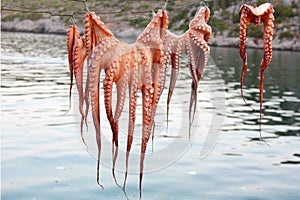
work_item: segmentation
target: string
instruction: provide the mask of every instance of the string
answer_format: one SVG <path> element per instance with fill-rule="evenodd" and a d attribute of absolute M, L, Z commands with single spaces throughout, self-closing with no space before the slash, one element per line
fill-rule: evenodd
<path fill-rule="evenodd" d="M 1 10 L 2 11 L 13 12 L 32 13 L 47 14 L 51 16 L 70 17 L 77 15 L 85 15 L 86 12 L 82 11 L 77 11 L 62 13 L 57 12 L 48 10 L 31 10 L 32 8 L 23 7 L 16 5 L 11 5 L 3 6 L 3 4 L 2 3 Z M 131 14 L 135 15 L 148 13 L 152 13 L 153 10 L 138 10 L 140 11 L 134 10 L 129 10 L 127 11 L 112 11 L 102 12 L 98 12 L 99 15 L 104 15 L 123 14 Z M 182 9 L 189 6 L 197 3 L 198 1 L 196 0 L 195 1 L 191 1 L 190 3 L 173 7 L 172 10 L 177 10 Z M 68 0 L 71 1 L 83 3 L 85 4 L 85 10 L 89 12 L 89 8 L 87 4 L 87 0 Z M 166 9 L 169 0 L 165 0 L 164 8 Z"/>
<path fill-rule="evenodd" d="M 1 7 L 1 11 L 17 12 L 28 13 L 34 13 L 43 14 L 47 14 L 51 16 L 69 17 L 71 17 L 77 15 L 83 15 L 86 13 L 80 12 L 78 12 L 76 11 L 69 14 L 70 13 L 57 13 L 50 11 L 35 11 L 19 9 L 3 7 Z"/>

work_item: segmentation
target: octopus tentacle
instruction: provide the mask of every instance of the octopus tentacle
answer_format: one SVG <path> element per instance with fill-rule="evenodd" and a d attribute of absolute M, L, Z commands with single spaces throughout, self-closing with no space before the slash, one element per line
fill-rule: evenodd
<path fill-rule="evenodd" d="M 103 189 L 103 187 L 100 183 L 99 170 L 100 172 L 100 164 L 101 146 L 101 138 L 100 127 L 100 123 L 99 104 L 99 91 L 95 92 L 93 90 L 99 88 L 99 83 L 96 83 L 97 87 L 95 88 L 91 88 L 92 90 L 91 97 L 92 111 L 93 120 L 95 125 L 96 133 L 96 138 L 98 150 L 97 163 L 97 182 Z M 91 77 L 92 80 L 95 77 Z"/>
<path fill-rule="evenodd" d="M 96 47 L 102 42 L 108 38 L 114 38 L 114 36 L 97 15 L 93 12 L 87 12 L 85 18 L 85 41 L 87 61 L 88 66 L 89 66 L 90 58 L 94 48 Z M 89 81 L 86 81 L 85 93 L 85 97 L 84 97 L 86 104 L 86 114 L 86 118 L 88 113 L 89 107 L 89 87 Z M 101 57 L 104 54 L 100 50 L 99 54 L 102 54 Z M 87 74 L 88 78 L 89 78 L 89 73 Z M 98 56 L 99 59 L 99 55 Z"/>
<path fill-rule="evenodd" d="M 152 86 L 151 79 L 152 79 L 151 74 L 151 59 L 149 56 L 150 54 L 143 49 L 138 51 L 142 59 L 142 78 L 143 84 L 141 89 L 142 93 L 142 99 L 143 115 L 142 142 L 141 146 L 140 165 L 140 184 L 139 182 L 140 198 L 141 198 L 142 179 L 143 177 L 144 160 L 148 141 L 151 133 L 152 126 L 151 119 L 152 101 L 153 97 L 154 89 Z"/>
<path fill-rule="evenodd" d="M 129 81 L 129 113 L 128 132 L 127 144 L 126 157 L 126 168 L 123 186 L 124 191 L 125 190 L 126 180 L 127 180 L 128 168 L 128 162 L 132 144 L 133 140 L 134 128 L 136 116 L 137 95 L 138 87 L 138 76 L 139 78 L 138 71 L 138 63 L 136 53 L 134 53 L 133 62 L 133 67 L 131 70 Z"/>
<path fill-rule="evenodd" d="M 167 123 L 168 121 L 169 111 L 169 107 L 175 86 L 178 76 L 179 73 L 180 55 L 176 54 L 178 53 L 174 53 L 170 56 L 171 58 L 172 67 L 171 72 L 170 81 L 168 94 L 167 101 Z"/>
<path fill-rule="evenodd" d="M 210 53 L 210 49 L 206 42 L 203 38 L 205 37 L 196 32 L 194 35 L 194 31 L 191 30 L 190 34 L 192 51 L 191 53 L 195 60 L 196 69 L 197 81 L 197 82 L 192 81 L 191 89 L 192 87 L 191 97 L 190 108 L 193 107 L 193 112 L 191 120 L 191 124 L 193 122 L 196 109 L 197 101 L 197 90 L 199 82 L 205 66 L 206 66 Z"/>
<path fill-rule="evenodd" d="M 167 46 L 165 47 L 167 56 L 165 59 L 167 59 L 167 65 L 169 61 L 171 58 L 171 63 L 172 65 L 170 81 L 167 102 L 167 127 L 168 125 L 169 107 L 177 79 L 178 78 L 180 62 L 180 56 L 182 53 L 186 53 L 186 44 L 185 35 L 179 36 L 176 35 L 169 31 L 167 31 L 168 40 L 166 44 Z"/>
<path fill-rule="evenodd" d="M 87 59 L 87 64 L 89 67 L 90 63 L 90 55 L 92 51 L 94 42 L 93 35 L 93 28 L 90 12 L 87 12 L 85 16 L 85 34 L 84 32 L 85 39 L 85 43 Z M 87 124 L 87 117 L 89 109 L 90 102 L 89 100 L 90 78 L 90 74 L 89 69 L 87 75 L 87 80 L 86 82 L 84 98 L 85 100 L 85 108 L 86 106 L 85 113 L 85 121 Z"/>
<path fill-rule="evenodd" d="M 117 93 L 117 100 L 113 124 L 113 135 L 116 149 L 114 154 L 112 171 L 114 179 L 117 185 L 118 185 L 115 175 L 115 166 L 118 154 L 118 150 L 119 146 L 118 144 L 119 124 L 119 119 L 123 110 L 125 101 L 127 85 L 128 83 L 128 69 L 130 66 L 130 57 L 127 57 L 131 55 L 131 54 L 125 56 L 128 58 L 124 58 L 121 63 L 121 65 L 123 69 L 119 71 L 119 74 L 118 81 L 116 81 Z"/>
<path fill-rule="evenodd" d="M 74 50 L 74 73 L 76 81 L 76 84 L 79 95 L 79 110 L 82 117 L 81 120 L 81 135 L 82 133 L 83 123 L 85 116 L 85 114 L 83 110 L 83 103 L 84 99 L 83 88 L 83 69 L 84 63 L 86 56 L 86 52 L 84 38 L 85 37 L 81 37 L 80 39 L 79 31 L 75 31 L 77 32 L 76 34 L 78 38 L 75 43 Z"/>
<path fill-rule="evenodd" d="M 131 54 L 129 54 L 122 60 L 121 65 L 123 69 L 121 70 L 119 70 L 119 75 L 117 83 L 116 81 L 117 93 L 117 100 L 114 118 L 115 123 L 118 123 L 118 121 L 120 117 L 123 110 L 126 95 L 126 91 L 128 83 L 128 72 L 131 62 L 130 58 Z"/>
<path fill-rule="evenodd" d="M 189 128 L 191 128 L 192 123 L 193 119 L 192 112 L 192 108 L 196 98 L 197 98 L 198 82 L 198 78 L 196 69 L 195 60 L 196 59 L 193 54 L 192 43 L 193 42 L 188 39 L 190 38 L 186 38 L 187 42 L 187 52 L 189 60 L 189 67 L 192 78 L 192 81 L 194 88 L 192 88 L 191 96 L 190 98 L 189 115 Z M 189 130 L 189 134 L 190 136 L 190 132 Z"/>
<path fill-rule="evenodd" d="M 151 104 L 152 104 L 151 100 L 154 90 L 152 86 L 148 84 L 149 85 L 144 85 L 142 90 L 143 112 L 143 125 L 141 150 L 140 161 L 140 179 L 139 183 L 140 197 L 141 199 L 142 184 L 143 172 L 144 166 L 144 162 L 146 151 L 147 145 L 151 132 Z"/>
<path fill-rule="evenodd" d="M 70 76 L 70 80 L 69 97 L 69 105 L 71 108 L 71 96 L 73 81 L 73 67 L 74 69 L 73 62 L 73 57 L 74 57 L 73 53 L 73 49 L 75 42 L 75 33 L 76 29 L 79 29 L 74 25 L 70 25 L 67 31 L 67 42 L 68 58 L 69 68 Z"/>
<path fill-rule="evenodd" d="M 244 101 L 246 105 L 247 103 L 243 93 L 243 86 L 244 80 L 247 70 L 247 62 L 246 45 L 246 38 L 247 28 L 250 23 L 251 22 L 247 19 L 248 13 L 249 12 L 241 12 L 240 23 L 240 45 L 239 43 L 240 49 L 240 55 L 243 61 L 243 65 L 240 82 L 240 90 L 243 101 Z"/>
<path fill-rule="evenodd" d="M 112 92 L 113 84 L 115 76 L 116 71 L 119 67 L 119 63 L 116 59 L 112 64 L 106 71 L 106 75 L 104 81 L 103 79 L 104 97 L 105 108 L 108 120 L 111 126 L 113 132 L 114 132 L 113 127 L 114 122 L 112 110 Z M 114 153 L 115 137 L 113 134 L 112 141 L 112 153 Z"/>
<path fill-rule="evenodd" d="M 243 100 L 246 102 L 243 95 L 242 90 L 242 86 L 246 72 L 247 66 L 247 57 L 245 49 L 246 43 L 246 32 L 247 26 L 251 23 L 258 25 L 262 21 L 264 25 L 264 55 L 260 65 L 260 115 L 259 130 L 261 131 L 262 107 L 263 92 L 264 88 L 263 82 L 264 78 L 264 72 L 270 63 L 272 59 L 272 45 L 274 21 L 274 14 L 273 16 L 274 11 L 273 6 L 269 3 L 264 3 L 258 7 L 243 5 L 240 10 L 241 19 L 240 20 L 240 55 L 243 60 L 244 64 L 241 77 L 241 92 Z"/>
<path fill-rule="evenodd" d="M 264 54 L 263 59 L 260 66 L 260 127 L 259 129 L 261 130 L 262 109 L 262 103 L 264 86 L 263 84 L 264 76 L 264 72 L 270 63 L 272 59 L 272 42 L 274 31 L 273 29 L 274 25 L 273 20 L 274 22 L 274 15 L 273 17 L 274 10 L 272 6 L 270 6 L 265 16 L 262 16 L 262 21 L 264 24 Z"/>
<path fill-rule="evenodd" d="M 100 111 L 99 92 L 100 70 L 102 70 L 97 65 L 97 54 L 96 56 L 94 52 L 91 57 L 92 57 L 89 68 L 89 81 L 89 90 L 91 99 L 92 115 L 96 133 L 96 138 L 98 149 L 98 155 L 97 174 L 97 183 L 101 186 L 99 182 L 99 174 L 100 164 L 99 166 L 100 160 L 101 149 L 100 120 Z"/>

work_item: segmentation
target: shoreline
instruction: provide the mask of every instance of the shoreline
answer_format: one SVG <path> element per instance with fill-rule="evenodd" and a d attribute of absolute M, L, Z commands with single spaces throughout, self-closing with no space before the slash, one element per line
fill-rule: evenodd
<path fill-rule="evenodd" d="M 59 18 L 53 18 L 51 19 L 43 19 L 35 21 L 27 20 L 23 20 L 21 21 L 17 20 L 5 22 L 1 22 L 1 31 L 10 32 L 20 32 L 31 33 L 48 34 L 65 35 L 67 30 L 67 26 L 60 22 Z M 280 40 L 275 37 L 273 40 L 273 50 L 298 51 L 300 51 L 300 38 L 284 39 Z M 228 37 L 220 35 L 216 35 L 212 37 L 208 43 L 209 45 L 219 47 L 230 47 L 239 48 L 239 37 Z M 117 28 L 114 33 L 117 37 L 124 38 L 137 37 L 142 30 L 139 29 L 129 28 L 125 30 L 119 29 Z M 247 40 L 247 48 L 263 49 L 263 38 L 252 38 L 248 37 Z"/>

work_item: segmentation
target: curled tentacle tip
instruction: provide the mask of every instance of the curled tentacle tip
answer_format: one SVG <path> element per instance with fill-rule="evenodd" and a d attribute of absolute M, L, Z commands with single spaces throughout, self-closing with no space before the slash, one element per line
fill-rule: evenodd
<path fill-rule="evenodd" d="M 104 186 L 98 182 L 97 181 L 98 187 L 99 185 L 101 189 L 104 190 Z"/>
<path fill-rule="evenodd" d="M 241 88 L 241 95 L 243 100 L 245 104 L 249 106 L 252 110 L 252 111 L 256 111 L 257 110 L 248 103 L 247 102 L 244 96 L 243 91 Z"/>
<path fill-rule="evenodd" d="M 67 111 L 63 113 L 64 116 L 68 114 L 70 112 L 70 108 L 69 107 Z"/>
<path fill-rule="evenodd" d="M 266 141 L 265 140 L 262 135 L 262 132 L 261 125 L 260 123 L 259 132 L 260 136 L 260 140 L 267 146 L 271 147 L 271 145 Z"/>

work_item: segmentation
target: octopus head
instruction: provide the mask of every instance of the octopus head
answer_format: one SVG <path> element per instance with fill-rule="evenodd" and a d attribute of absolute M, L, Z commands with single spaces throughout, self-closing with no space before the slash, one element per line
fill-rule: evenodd
<path fill-rule="evenodd" d="M 160 9 L 153 17 L 152 19 L 145 29 L 138 38 L 137 41 L 151 47 L 156 48 L 164 43 L 166 39 L 166 37 L 168 26 L 168 21 L 169 23 L 167 12 L 166 10 L 162 10 Z"/>
<path fill-rule="evenodd" d="M 191 30 L 195 30 L 197 32 L 201 34 L 203 34 L 204 38 L 205 41 L 207 42 L 210 38 L 212 30 L 211 27 L 207 23 L 209 19 L 210 15 L 210 9 L 206 6 L 202 7 L 200 7 L 197 11 L 192 21 L 190 22 L 189 27 Z"/>

